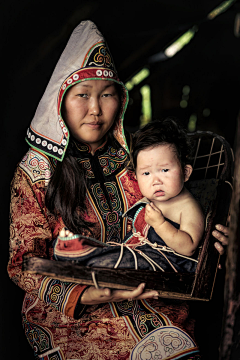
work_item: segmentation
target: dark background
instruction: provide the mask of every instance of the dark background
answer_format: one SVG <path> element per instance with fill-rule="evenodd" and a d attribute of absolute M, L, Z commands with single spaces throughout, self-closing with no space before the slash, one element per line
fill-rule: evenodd
<path fill-rule="evenodd" d="M 152 117 L 157 118 L 173 115 L 179 117 L 186 126 L 192 113 L 197 116 L 196 129 L 213 131 L 225 137 L 233 148 L 237 115 L 239 111 L 240 57 L 240 32 L 236 18 L 240 11 L 240 5 L 238 0 L 226 11 L 211 21 L 207 19 L 207 14 L 220 4 L 221 0 L 188 0 L 106 1 L 83 0 L 62 2 L 52 1 L 12 0 L 1 5 L 1 93 L 1 112 L 2 116 L 1 135 L 2 190 L 1 203 L 2 239 L 1 276 L 1 334 L 0 358 L 10 360 L 19 358 L 32 359 L 32 352 L 22 331 L 20 312 L 23 292 L 9 280 L 6 270 L 8 258 L 8 236 L 9 188 L 15 167 L 28 148 L 24 140 L 26 130 L 32 118 L 58 59 L 66 44 L 71 33 L 80 21 L 88 19 L 94 21 L 106 38 L 121 80 L 125 82 L 145 66 L 150 69 L 150 76 L 142 83 L 130 92 L 130 104 L 124 121 L 130 130 L 138 129 L 141 112 L 141 102 L 140 85 L 149 84 L 151 89 Z M 212 304 L 195 304 L 195 310 L 200 321 L 197 333 L 200 341 L 203 345 L 204 359 L 217 359 L 217 347 L 221 331 L 222 287 L 218 283 Z M 171 42 L 194 25 L 198 25 L 198 31 L 192 41 L 172 58 L 150 64 L 149 57 L 163 51 Z M 187 108 L 181 109 L 182 90 L 185 85 L 189 86 L 190 90 Z M 210 109 L 210 115 L 206 117 L 202 113 L 205 108 Z M 221 271 L 218 282 L 222 283 L 225 270 Z"/>

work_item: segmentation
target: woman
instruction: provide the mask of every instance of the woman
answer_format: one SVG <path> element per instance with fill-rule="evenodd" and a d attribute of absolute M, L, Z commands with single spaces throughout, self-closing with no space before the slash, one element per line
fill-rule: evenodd
<path fill-rule="evenodd" d="M 199 353 L 193 337 L 194 323 L 188 316 L 188 307 L 186 303 L 177 301 L 158 301 L 156 291 L 145 293 L 143 284 L 133 291 L 98 289 L 73 283 L 64 282 L 47 277 L 22 272 L 23 256 L 34 256 L 53 259 L 53 243 L 62 228 L 66 227 L 72 232 L 94 237 L 102 242 L 106 242 L 110 239 L 118 243 L 132 226 L 120 216 L 142 196 L 135 181 L 126 170 L 129 156 L 130 137 L 124 133 L 122 122 L 128 99 L 127 91 L 124 86 L 118 79 L 110 53 L 101 34 L 91 21 L 81 23 L 74 31 L 55 69 L 28 131 L 27 138 L 30 149 L 18 166 L 12 183 L 10 256 L 8 271 L 11 279 L 26 292 L 22 310 L 22 318 L 24 330 L 35 356 L 42 359 L 137 359 L 160 355 L 164 358 L 172 358 L 178 354 L 178 359 L 197 358 Z M 84 246 L 86 254 L 92 251 L 91 246 Z"/>

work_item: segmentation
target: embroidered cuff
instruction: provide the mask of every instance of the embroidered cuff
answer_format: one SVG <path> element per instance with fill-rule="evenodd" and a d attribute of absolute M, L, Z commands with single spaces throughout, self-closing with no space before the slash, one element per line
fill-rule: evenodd
<path fill-rule="evenodd" d="M 50 278 L 49 277 L 45 277 L 42 282 L 42 284 L 39 290 L 39 298 L 59 311 L 68 316 L 74 318 L 75 309 L 77 305 L 78 301 L 82 294 L 85 289 L 86 289 L 87 285 L 82 285 L 74 283 L 63 282 L 59 280 Z"/>
<path fill-rule="evenodd" d="M 78 299 L 74 312 L 74 319 L 76 320 L 80 319 L 87 305 L 82 304 L 81 301 L 82 296 L 86 289 L 90 287 L 91 286 L 85 286 L 85 287 L 82 291 Z"/>

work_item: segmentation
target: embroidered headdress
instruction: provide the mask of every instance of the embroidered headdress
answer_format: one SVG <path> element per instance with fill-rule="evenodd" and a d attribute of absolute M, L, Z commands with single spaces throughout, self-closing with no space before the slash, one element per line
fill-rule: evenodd
<path fill-rule="evenodd" d="M 61 115 L 61 106 L 64 95 L 68 88 L 79 82 L 87 80 L 110 80 L 120 84 L 123 90 L 120 115 L 116 123 L 113 133 L 118 142 L 128 151 L 125 138 L 122 124 L 124 115 L 128 100 L 128 93 L 123 83 L 119 81 L 117 73 L 112 58 L 105 40 L 93 22 L 89 21 L 83 21 L 74 30 L 56 66 L 43 96 L 37 108 L 35 115 L 27 132 L 26 140 L 30 146 L 35 148 L 48 155 L 62 161 L 69 141 L 69 131 Z"/>

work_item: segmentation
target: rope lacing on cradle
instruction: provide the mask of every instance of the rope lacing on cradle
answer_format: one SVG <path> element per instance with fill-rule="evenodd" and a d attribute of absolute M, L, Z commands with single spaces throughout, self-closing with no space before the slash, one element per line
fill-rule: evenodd
<path fill-rule="evenodd" d="M 164 272 L 164 269 L 158 264 L 148 256 L 140 250 L 137 249 L 137 247 L 142 246 L 146 244 L 148 245 L 159 252 L 168 262 L 175 272 L 178 272 L 174 266 L 171 262 L 163 252 L 170 252 L 180 257 L 182 257 L 195 262 L 199 262 L 198 261 L 189 257 L 183 255 L 176 252 L 171 248 L 166 246 L 160 245 L 155 242 L 155 243 L 150 242 L 146 236 L 142 236 L 140 232 L 133 232 L 133 236 L 138 238 L 139 242 L 136 244 L 131 244 L 121 243 L 121 244 L 113 242 L 108 242 L 109 245 L 114 246 L 120 246 L 121 248 L 119 257 L 114 267 L 114 269 L 118 267 L 122 259 L 123 255 L 123 251 L 124 247 L 126 248 L 133 254 L 135 266 L 135 270 L 139 269 L 138 268 L 137 258 L 135 252 L 136 252 L 147 260 L 147 261 L 152 267 L 155 272 L 157 267 L 162 271 Z"/>
<path fill-rule="evenodd" d="M 146 236 L 142 236 L 140 232 L 134 232 L 133 235 L 134 237 L 138 237 L 139 240 L 141 245 L 138 246 L 144 245 L 146 244 L 158 251 L 168 262 L 175 272 L 178 272 L 174 266 L 171 262 L 167 257 L 161 250 L 165 250 L 166 251 L 167 246 L 162 246 L 155 243 L 150 242 Z M 145 254 L 143 252 L 136 249 L 137 252 L 141 255 L 148 261 L 151 263 L 152 262 L 156 265 L 164 272 L 164 270 L 155 262 Z M 156 271 L 156 269 L 153 270 Z"/>

